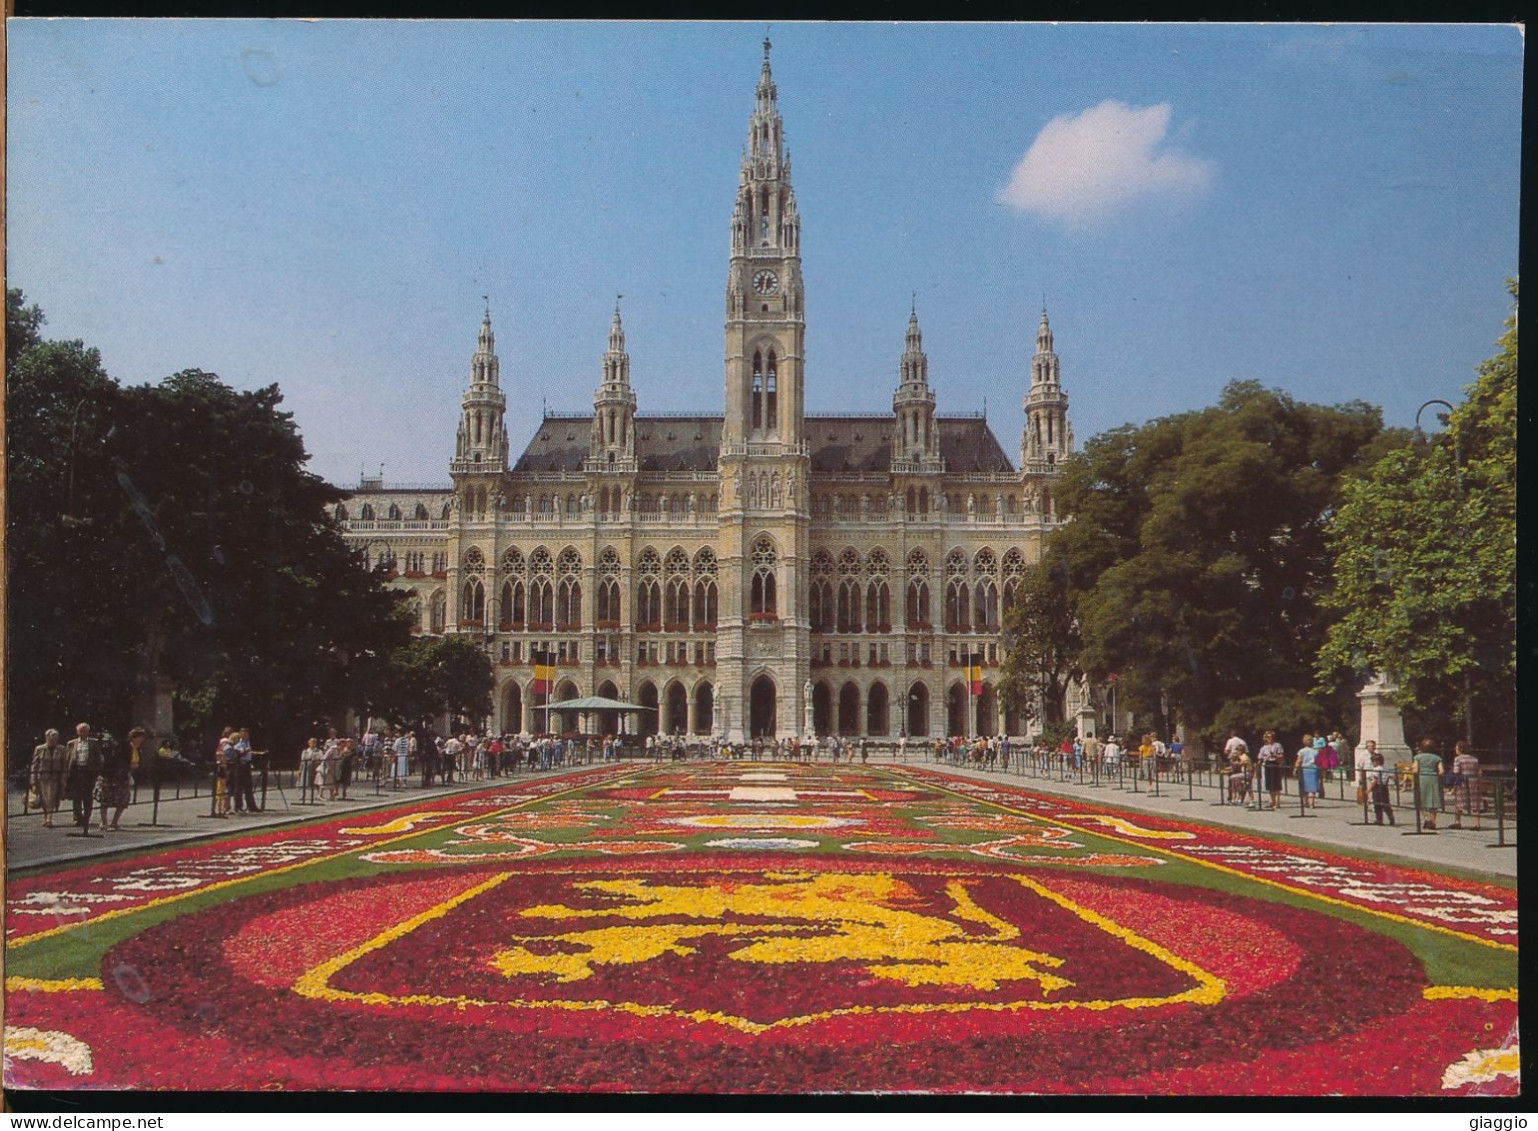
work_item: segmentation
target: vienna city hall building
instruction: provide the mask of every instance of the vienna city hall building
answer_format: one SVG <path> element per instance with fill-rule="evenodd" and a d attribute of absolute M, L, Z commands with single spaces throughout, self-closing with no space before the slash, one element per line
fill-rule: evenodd
<path fill-rule="evenodd" d="M 1003 713 L 997 692 L 1003 611 L 1054 522 L 1052 485 L 1073 442 L 1049 321 L 1042 312 L 1025 392 L 1018 467 L 1012 462 L 983 415 L 937 414 L 916 311 L 908 318 L 890 410 L 817 415 L 805 412 L 805 325 L 801 229 L 766 43 L 731 220 L 725 299 L 724 413 L 640 413 L 617 309 L 589 413 L 546 413 L 524 452 L 512 459 L 490 313 L 480 327 L 450 468 L 451 488 L 399 490 L 367 476 L 336 512 L 350 542 L 409 591 L 421 632 L 470 634 L 489 651 L 497 674 L 491 727 L 501 731 L 544 731 L 546 696 L 533 690 L 533 650 L 550 647 L 558 659 L 552 702 L 595 695 L 656 708 L 633 717 L 631 731 L 743 738 L 831 733 L 889 738 L 1021 731 L 1019 719 Z M 981 656 L 982 694 L 970 695 L 966 663 Z"/>

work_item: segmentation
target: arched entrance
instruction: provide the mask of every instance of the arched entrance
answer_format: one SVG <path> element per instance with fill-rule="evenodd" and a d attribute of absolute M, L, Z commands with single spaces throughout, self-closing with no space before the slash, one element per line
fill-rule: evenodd
<path fill-rule="evenodd" d="M 866 714 L 867 718 L 866 733 L 875 736 L 885 736 L 889 734 L 889 706 L 887 690 L 883 684 L 878 682 L 869 689 Z"/>
<path fill-rule="evenodd" d="M 773 679 L 767 675 L 760 675 L 752 684 L 750 690 L 750 737 L 772 737 L 777 733 L 776 689 Z"/>
<path fill-rule="evenodd" d="M 1020 714 L 1018 707 L 1005 706 L 1004 719 L 1005 733 L 1012 735 L 1021 735 Z"/>
<path fill-rule="evenodd" d="M 956 683 L 951 685 L 947 693 L 947 736 L 963 736 L 967 734 L 968 697 L 962 684 Z"/>
<path fill-rule="evenodd" d="M 827 735 L 832 733 L 832 701 L 831 690 L 825 682 L 819 681 L 813 687 L 813 729 L 817 735 Z"/>
<path fill-rule="evenodd" d="M 641 736 L 655 735 L 658 731 L 659 717 L 657 710 L 658 702 L 658 693 L 655 685 L 649 682 L 644 682 L 639 689 L 638 702 L 643 708 L 650 708 L 640 712 L 637 717 L 637 733 Z"/>
<path fill-rule="evenodd" d="M 620 715 L 617 711 L 605 710 L 596 713 L 594 717 L 597 721 L 600 732 L 605 735 L 610 735 L 618 733 Z M 598 688 L 596 694 L 600 697 L 618 700 L 619 696 L 617 686 L 611 681 L 604 681 Z"/>
<path fill-rule="evenodd" d="M 696 689 L 694 712 L 694 734 L 709 735 L 714 732 L 714 696 L 712 684 L 705 682 Z"/>
<path fill-rule="evenodd" d="M 976 703 L 977 734 L 993 736 L 997 731 L 997 698 L 994 688 L 988 684 L 984 684 Z"/>
<path fill-rule="evenodd" d="M 838 734 L 847 736 L 859 733 L 859 689 L 852 681 L 847 683 L 840 689 L 838 716 Z"/>
<path fill-rule="evenodd" d="M 929 719 L 929 690 L 924 683 L 918 682 L 913 684 L 908 693 L 907 710 L 907 734 L 916 737 L 926 737 L 930 734 Z"/>
<path fill-rule="evenodd" d="M 688 732 L 688 700 L 687 693 L 681 683 L 674 681 L 668 685 L 666 694 L 665 733 L 669 735 L 682 735 Z"/>
<path fill-rule="evenodd" d="M 515 681 L 507 684 L 504 690 L 501 723 L 501 732 L 506 733 L 520 732 L 523 728 L 523 697 L 520 685 Z"/>

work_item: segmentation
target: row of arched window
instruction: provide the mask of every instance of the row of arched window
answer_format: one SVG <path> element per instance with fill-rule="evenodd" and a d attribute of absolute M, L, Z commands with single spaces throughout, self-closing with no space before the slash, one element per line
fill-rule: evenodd
<path fill-rule="evenodd" d="M 386 508 L 376 509 L 372 503 L 366 502 L 360 506 L 358 516 L 358 521 L 405 521 L 406 513 L 399 504 L 392 502 Z M 417 503 L 412 512 L 412 519 L 416 521 L 432 521 L 431 514 L 428 507 L 422 503 Z M 343 523 L 350 520 L 349 508 L 343 503 L 338 503 L 335 509 L 335 518 Z M 450 503 L 444 502 L 439 513 L 439 519 L 446 520 L 450 515 Z"/>

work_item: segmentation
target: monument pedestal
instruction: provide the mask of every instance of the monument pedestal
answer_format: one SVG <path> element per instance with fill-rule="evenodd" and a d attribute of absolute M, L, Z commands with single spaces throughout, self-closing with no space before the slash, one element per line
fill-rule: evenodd
<path fill-rule="evenodd" d="M 1358 694 L 1360 705 L 1360 727 L 1357 751 L 1361 751 L 1369 740 L 1376 742 L 1378 752 L 1383 756 L 1384 764 L 1391 767 L 1396 763 L 1410 760 L 1412 753 L 1406 742 L 1400 710 L 1393 698 L 1397 687 L 1390 678 L 1375 672 Z"/>

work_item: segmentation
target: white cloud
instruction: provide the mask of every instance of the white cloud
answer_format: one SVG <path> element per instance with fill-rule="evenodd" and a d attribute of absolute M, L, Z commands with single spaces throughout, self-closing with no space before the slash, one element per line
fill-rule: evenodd
<path fill-rule="evenodd" d="M 1171 110 L 1169 103 L 1137 108 L 1112 99 L 1076 115 L 1060 115 L 1046 124 L 1014 170 L 1008 185 L 999 194 L 998 201 L 1028 213 L 1080 228 L 1117 211 L 1143 197 L 1186 198 L 1202 194 L 1211 184 L 1215 174 L 1215 163 L 1165 147 Z"/>

